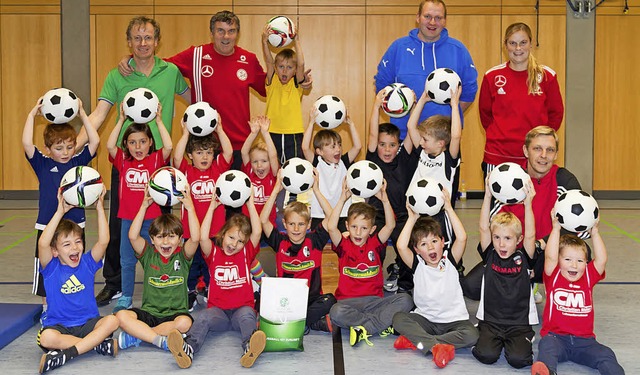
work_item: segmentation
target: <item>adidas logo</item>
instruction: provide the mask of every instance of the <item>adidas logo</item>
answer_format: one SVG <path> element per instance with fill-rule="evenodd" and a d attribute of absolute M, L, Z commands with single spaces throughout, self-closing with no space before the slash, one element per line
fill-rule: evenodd
<path fill-rule="evenodd" d="M 85 285 L 84 285 L 77 279 L 75 275 L 72 275 L 63 285 L 61 288 L 61 292 L 64 294 L 70 294 L 77 293 L 85 289 Z"/>
<path fill-rule="evenodd" d="M 205 54 L 202 58 L 202 60 L 212 60 L 211 56 L 209 54 Z"/>
<path fill-rule="evenodd" d="M 50 172 L 54 172 L 55 173 L 59 172 L 57 166 L 54 166 L 51 170 L 50 168 Z"/>

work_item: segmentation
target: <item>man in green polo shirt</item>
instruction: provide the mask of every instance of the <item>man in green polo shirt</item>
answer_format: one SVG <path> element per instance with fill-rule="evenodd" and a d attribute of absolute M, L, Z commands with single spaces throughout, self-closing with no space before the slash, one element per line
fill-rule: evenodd
<path fill-rule="evenodd" d="M 155 56 L 155 51 L 160 39 L 160 28 L 156 20 L 141 16 L 131 19 L 127 29 L 127 41 L 133 56 L 128 63 L 135 71 L 130 75 L 124 78 L 115 67 L 108 74 L 104 82 L 96 107 L 89 117 L 92 124 L 96 129 L 100 128 L 112 107 L 116 106 L 119 117 L 119 107 L 126 94 L 131 90 L 142 87 L 150 89 L 157 95 L 162 106 L 162 119 L 170 134 L 174 109 L 175 95 L 181 95 L 189 104 L 191 100 L 189 87 L 176 66 Z M 104 289 L 95 297 L 99 306 L 107 305 L 111 300 L 120 296 L 121 286 L 120 263 L 120 220 L 116 216 L 119 204 L 118 195 L 119 176 L 116 169 L 112 167 L 111 180 L 110 213 L 109 222 L 111 237 L 106 253 L 103 270 L 103 275 L 106 281 Z M 157 150 L 162 147 L 163 143 L 159 134 L 155 120 L 149 123 Z M 120 146 L 124 131 L 131 123 L 131 119 L 126 119 L 118 140 Z M 83 131 L 78 137 L 77 145 L 83 145 L 86 141 L 86 135 Z"/>

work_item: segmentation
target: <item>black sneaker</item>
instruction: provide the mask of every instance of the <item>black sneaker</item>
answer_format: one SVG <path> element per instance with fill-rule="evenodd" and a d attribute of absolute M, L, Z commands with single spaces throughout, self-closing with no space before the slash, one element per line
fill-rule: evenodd
<path fill-rule="evenodd" d="M 188 294 L 188 310 L 189 312 L 193 312 L 194 309 L 198 302 L 197 303 L 198 292 L 196 291 L 189 291 Z"/>
<path fill-rule="evenodd" d="M 385 281 L 384 285 L 384 289 L 388 292 L 396 292 L 398 289 L 399 268 L 396 263 L 391 263 L 387 269 L 389 274 L 387 279 Z"/>
<path fill-rule="evenodd" d="M 114 357 L 116 357 L 118 352 L 118 348 L 117 339 L 111 338 L 107 338 L 101 343 L 97 345 L 94 349 L 96 352 L 100 354 L 105 356 L 108 355 Z"/>
<path fill-rule="evenodd" d="M 187 343 L 184 340 L 181 333 L 176 329 L 175 329 L 168 333 L 167 340 L 168 347 L 177 363 L 180 368 L 188 368 L 191 366 L 193 358 L 193 350 L 191 346 Z"/>
<path fill-rule="evenodd" d="M 117 291 L 115 290 L 109 289 L 105 286 L 96 296 L 96 302 L 98 306 L 104 306 L 108 304 L 114 299 L 116 299 L 122 296 L 122 295 L 121 291 Z"/>
<path fill-rule="evenodd" d="M 60 367 L 65 364 L 68 358 L 62 351 L 52 350 L 47 353 L 42 355 L 40 363 L 39 373 L 43 373 L 54 369 Z"/>
<path fill-rule="evenodd" d="M 263 351 L 265 347 L 266 343 L 266 336 L 264 332 L 256 329 L 252 335 L 249 340 L 245 345 L 244 353 L 241 358 L 240 362 L 243 367 L 248 368 L 252 367 L 254 363 L 259 356 Z"/>
<path fill-rule="evenodd" d="M 326 332 L 332 332 L 332 328 L 330 319 L 329 315 L 325 315 L 320 319 L 316 322 L 310 324 L 309 327 L 314 330 Z"/>

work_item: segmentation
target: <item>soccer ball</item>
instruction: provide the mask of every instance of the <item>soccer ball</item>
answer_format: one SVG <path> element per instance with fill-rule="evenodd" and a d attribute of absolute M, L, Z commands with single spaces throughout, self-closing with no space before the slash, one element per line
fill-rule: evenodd
<path fill-rule="evenodd" d="M 291 193 L 296 194 L 300 194 L 307 191 L 312 188 L 314 181 L 313 167 L 311 163 L 306 160 L 300 158 L 294 157 L 285 162 L 282 167 L 282 183 L 285 189 Z"/>
<path fill-rule="evenodd" d="M 216 195 L 221 203 L 228 206 L 236 208 L 241 206 L 249 199 L 251 192 L 251 182 L 248 176 L 243 172 L 236 170 L 230 170 L 220 175 L 216 182 Z"/>
<path fill-rule="evenodd" d="M 489 176 L 489 186 L 491 193 L 495 199 L 505 204 L 515 204 L 524 200 L 526 196 L 525 186 L 527 181 L 530 181 L 530 177 L 522 167 L 516 163 L 506 162 L 495 167 L 491 172 Z"/>
<path fill-rule="evenodd" d="M 554 207 L 556 215 L 561 226 L 568 231 L 577 233 L 590 230 L 595 224 L 599 216 L 599 208 L 596 200 L 590 194 L 578 189 L 574 189 L 566 192 L 559 196 Z"/>
<path fill-rule="evenodd" d="M 288 45 L 295 39 L 296 33 L 296 28 L 292 20 L 287 17 L 283 16 L 277 16 L 272 18 L 268 22 L 268 42 L 273 46 L 277 48 L 284 47 Z"/>
<path fill-rule="evenodd" d="M 344 102 L 336 96 L 330 95 L 326 95 L 319 98 L 314 104 L 314 106 L 318 111 L 315 121 L 320 127 L 327 129 L 332 129 L 343 123 L 346 118 L 346 108 Z"/>
<path fill-rule="evenodd" d="M 186 188 L 187 180 L 184 174 L 178 169 L 168 166 L 157 169 L 150 177 L 148 190 L 149 194 L 158 205 L 167 207 L 175 205 L 179 202 L 178 198 L 182 198 Z"/>
<path fill-rule="evenodd" d="M 71 90 L 64 88 L 57 88 L 48 91 L 43 97 L 40 110 L 42 114 L 50 123 L 57 124 L 67 123 L 76 117 L 79 109 L 79 101 L 76 95 Z"/>
<path fill-rule="evenodd" d="M 444 188 L 442 184 L 431 178 L 421 178 L 410 184 L 406 192 L 407 200 L 411 209 L 418 214 L 433 216 L 439 213 L 444 205 L 444 197 L 443 192 Z"/>
<path fill-rule="evenodd" d="M 351 191 L 353 195 L 363 198 L 368 198 L 375 195 L 381 188 L 383 184 L 383 175 L 382 171 L 378 165 L 370 161 L 362 160 L 351 165 L 347 172 L 346 181 L 348 187 Z"/>
<path fill-rule="evenodd" d="M 409 113 L 415 102 L 416 98 L 415 93 L 407 86 L 401 83 L 393 83 L 390 85 L 385 87 L 386 93 L 382 102 L 382 108 L 385 113 L 394 118 L 399 118 L 404 116 Z"/>
<path fill-rule="evenodd" d="M 144 124 L 150 122 L 155 118 L 158 108 L 159 100 L 156 94 L 152 91 L 146 88 L 137 88 L 126 94 L 123 100 L 124 104 L 124 114 L 130 118 L 136 123 Z"/>
<path fill-rule="evenodd" d="M 461 85 L 461 80 L 457 73 L 451 69 L 447 68 L 438 68 L 431 72 L 427 78 L 425 84 L 425 90 L 431 101 L 440 104 L 449 104 L 451 100 L 451 94 L 450 89 L 453 89 Z"/>
<path fill-rule="evenodd" d="M 97 201 L 103 190 L 103 182 L 99 172 L 90 167 L 84 166 L 77 166 L 70 169 L 63 175 L 60 187 L 64 200 L 69 204 L 80 207 L 85 207 L 90 205 Z"/>
<path fill-rule="evenodd" d="M 214 109 L 206 102 L 201 101 L 193 104 L 187 107 L 183 116 L 183 120 L 189 133 L 195 136 L 206 136 L 212 133 L 215 129 L 218 123 L 218 112 Z"/>

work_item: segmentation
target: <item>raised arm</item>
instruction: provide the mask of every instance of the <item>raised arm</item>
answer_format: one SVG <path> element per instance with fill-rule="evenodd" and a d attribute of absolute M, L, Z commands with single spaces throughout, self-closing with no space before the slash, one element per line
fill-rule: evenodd
<path fill-rule="evenodd" d="M 368 143 L 368 152 L 376 152 L 378 144 L 379 130 L 379 113 L 384 97 L 386 93 L 384 89 L 378 92 L 375 99 L 372 109 L 370 117 L 370 123 Z"/>
<path fill-rule="evenodd" d="M 125 118 L 123 110 L 122 103 L 121 102 L 120 109 L 120 115 L 117 122 L 109 136 L 106 145 L 109 155 L 113 158 L 115 158 L 117 150 L 117 143 L 118 137 L 122 128 Z"/>
<path fill-rule="evenodd" d="M 350 133 L 352 142 L 352 146 L 349 150 L 347 154 L 350 162 L 353 162 L 359 154 L 362 147 L 361 141 L 355 124 L 352 120 L 348 114 L 345 120 L 349 126 Z"/>
<path fill-rule="evenodd" d="M 480 242 L 482 251 L 488 248 L 491 243 L 490 218 L 490 210 L 492 198 L 488 183 L 489 179 L 489 175 L 485 180 L 485 192 L 483 202 L 481 208 L 479 222 L 479 228 Z"/>
<path fill-rule="evenodd" d="M 268 38 L 269 34 L 269 28 L 266 24 L 262 33 L 262 50 L 266 68 L 266 77 L 265 84 L 270 86 L 275 70 L 275 66 L 274 59 L 271 53 L 269 46 Z"/>
<path fill-rule="evenodd" d="M 263 233 L 264 232 L 265 236 L 269 237 L 274 229 L 274 224 L 270 220 L 269 216 L 273 209 L 277 196 L 282 189 L 282 172 L 283 171 L 279 170 L 276 176 L 276 181 L 274 185 L 273 190 L 270 196 L 264 205 L 260 215 L 260 220 Z"/>
<path fill-rule="evenodd" d="M 296 76 L 297 82 L 304 82 L 305 78 L 305 65 L 304 56 L 301 44 L 301 40 L 299 27 L 298 27 L 296 36 L 294 40 L 295 50 L 297 59 Z"/>
<path fill-rule="evenodd" d="M 350 198 L 351 192 L 346 183 L 346 177 L 342 182 L 342 192 L 340 196 L 338 201 L 335 206 L 332 210 L 328 220 L 326 220 L 326 228 L 330 236 L 332 242 L 336 247 L 342 239 L 342 234 L 338 227 L 338 223 L 340 218 L 340 214 L 346 201 Z"/>
<path fill-rule="evenodd" d="M 93 126 L 86 113 L 84 109 L 82 101 L 78 98 L 79 104 L 79 110 L 78 115 L 81 120 L 83 124 L 83 128 L 87 134 L 88 140 L 89 151 L 91 155 L 95 155 L 97 151 L 100 142 L 100 138 L 97 131 Z"/>
<path fill-rule="evenodd" d="M 525 222 L 524 224 L 525 230 L 523 242 L 523 246 L 525 250 L 532 260 L 535 255 L 535 244 L 536 238 L 535 221 L 535 217 L 533 211 L 532 205 L 532 201 L 536 193 L 532 183 L 529 179 L 526 184 L 526 196 L 524 201 L 525 213 Z"/>
<path fill-rule="evenodd" d="M 599 232 L 599 220 L 592 228 L 590 231 L 593 247 L 593 262 L 595 267 L 599 274 L 603 274 L 605 271 L 606 264 L 608 260 L 607 250 L 603 240 Z"/>
<path fill-rule="evenodd" d="M 199 245 L 201 234 L 201 230 L 199 221 L 195 211 L 194 204 L 191 197 L 190 187 L 187 183 L 183 192 L 183 196 L 177 199 L 183 204 L 183 208 L 187 211 L 190 235 L 190 238 L 184 242 L 184 249 L 186 258 L 192 259 Z"/>
<path fill-rule="evenodd" d="M 451 204 L 450 193 L 445 189 L 443 192 L 444 204 L 444 208 L 445 212 L 448 216 L 455 236 L 455 240 L 451 248 L 451 252 L 456 262 L 460 262 L 464 254 L 466 246 L 467 240 L 467 235 L 464 227 L 461 221 L 455 212 Z"/>
<path fill-rule="evenodd" d="M 112 106 L 112 104 L 104 100 L 99 100 L 96 107 L 93 111 L 88 117 L 90 122 L 96 131 L 98 131 L 104 122 Z M 76 139 L 76 151 L 80 151 L 89 140 L 84 126 L 80 131 Z"/>
<path fill-rule="evenodd" d="M 208 257 L 211 252 L 212 248 L 212 241 L 209 237 L 214 212 L 220 203 L 216 196 L 213 196 L 207 211 L 202 221 L 200 230 L 202 234 L 199 242 L 201 250 L 205 258 Z"/>
<path fill-rule="evenodd" d="M 96 243 L 91 250 L 91 254 L 94 260 L 98 262 L 104 257 L 110 238 L 109 227 L 107 219 L 104 208 L 104 198 L 106 194 L 106 187 L 103 186 L 103 190 L 96 204 L 96 210 L 98 226 L 98 239 Z"/>
<path fill-rule="evenodd" d="M 266 116 L 258 116 L 258 122 L 260 126 L 260 131 L 263 139 L 267 147 L 267 151 L 272 174 L 274 176 L 276 176 L 280 167 L 277 152 L 276 147 L 271 136 L 269 132 L 270 124 L 270 119 Z"/>
<path fill-rule="evenodd" d="M 310 111 L 308 124 L 303 134 L 303 136 L 301 148 L 304 156 L 307 161 L 312 162 L 315 155 L 315 151 L 313 147 L 312 141 L 312 137 L 313 129 L 315 123 L 315 119 L 318 113 L 317 109 L 313 106 Z"/>
<path fill-rule="evenodd" d="M 23 147 L 26 154 L 29 159 L 31 159 L 35 152 L 35 147 L 33 142 L 33 138 L 35 117 L 39 112 L 42 105 L 42 101 L 43 97 L 40 97 L 37 101 L 35 105 L 31 110 L 27 116 L 23 130 L 22 141 Z"/>
<path fill-rule="evenodd" d="M 174 167 L 179 168 L 184 158 L 186 148 L 189 138 L 189 133 L 183 120 L 181 120 L 181 124 L 182 134 L 180 138 L 176 144 L 174 150 L 173 163 Z"/>
<path fill-rule="evenodd" d="M 145 194 L 139 210 L 137 214 L 131 224 L 128 236 L 132 246 L 136 254 L 141 254 L 145 248 L 146 241 L 141 235 L 141 230 L 144 220 L 146 212 L 149 206 L 153 203 L 153 199 L 149 196 L 148 187 L 145 190 Z"/>
<path fill-rule="evenodd" d="M 42 269 L 46 267 L 53 257 L 51 242 L 58 225 L 62 219 L 65 213 L 74 207 L 65 202 L 60 191 L 59 191 L 57 196 L 58 200 L 58 205 L 56 211 L 43 231 L 38 241 L 38 256 Z"/>
<path fill-rule="evenodd" d="M 425 91 L 421 96 L 416 103 L 410 114 L 409 119 L 407 123 L 407 132 L 415 148 L 419 147 L 420 143 L 421 136 L 417 128 L 420 117 L 424 107 L 427 102 L 429 102 L 429 98 Z"/>
<path fill-rule="evenodd" d="M 173 147 L 171 136 L 167 130 L 161 116 L 162 114 L 162 108 L 161 104 L 158 104 L 158 109 L 156 117 L 156 122 L 163 144 L 162 152 L 163 156 L 163 160 L 167 160 L 170 158 Z"/>
<path fill-rule="evenodd" d="M 396 223 L 395 219 L 395 215 L 386 192 L 387 183 L 386 180 L 383 180 L 383 185 L 379 192 L 375 196 L 382 202 L 384 210 L 385 218 L 385 225 L 380 229 L 378 233 L 378 237 L 382 243 L 386 242 L 395 228 Z"/>
<path fill-rule="evenodd" d="M 215 131 L 218 136 L 219 142 L 220 142 L 221 152 L 224 158 L 227 163 L 231 163 L 233 156 L 233 147 L 230 140 L 223 127 L 220 116 L 218 114 L 218 124 L 216 127 Z"/>
<path fill-rule="evenodd" d="M 551 215 L 552 226 L 552 230 L 547 240 L 546 246 L 544 252 L 545 259 L 544 264 L 544 271 L 547 276 L 551 275 L 555 269 L 558 263 L 559 251 L 559 241 L 560 237 L 561 227 L 555 213 L 555 210 L 552 210 Z"/>
<path fill-rule="evenodd" d="M 254 248 L 258 248 L 260 244 L 260 240 L 262 233 L 261 218 L 257 211 L 254 201 L 254 197 L 253 186 L 252 191 L 246 204 L 248 209 L 251 226 L 250 240 Z"/>
<path fill-rule="evenodd" d="M 399 254 L 403 262 L 410 268 L 413 266 L 413 260 L 414 254 L 409 247 L 410 240 L 412 231 L 416 223 L 420 216 L 414 212 L 407 202 L 407 207 L 408 217 L 402 230 L 397 240 L 396 246 Z"/>
<path fill-rule="evenodd" d="M 314 182 L 312 186 L 312 190 L 324 214 L 324 218 L 322 222 L 323 227 L 326 229 L 328 224 L 328 219 L 333 210 L 332 206 L 320 190 L 319 179 L 319 173 L 315 167 L 313 171 L 314 175 Z"/>
<path fill-rule="evenodd" d="M 250 133 L 243 144 L 241 150 L 242 164 L 245 165 L 250 163 L 250 151 L 252 146 L 260 131 L 260 125 L 257 117 L 253 117 L 248 123 L 250 127 Z"/>
<path fill-rule="evenodd" d="M 460 115 L 460 111 L 458 110 L 459 100 L 462 90 L 461 85 L 456 88 L 451 90 L 451 102 L 450 102 L 452 110 L 451 115 L 451 138 L 449 146 L 449 152 L 453 158 L 457 158 L 459 155 L 462 132 L 462 127 Z"/>

